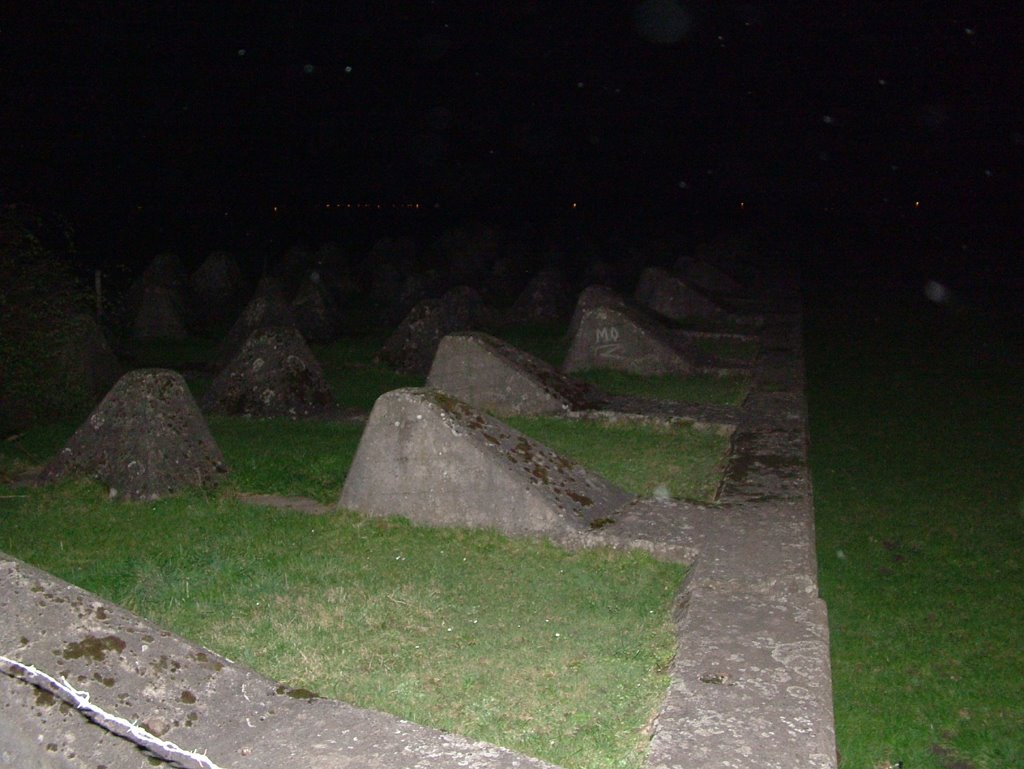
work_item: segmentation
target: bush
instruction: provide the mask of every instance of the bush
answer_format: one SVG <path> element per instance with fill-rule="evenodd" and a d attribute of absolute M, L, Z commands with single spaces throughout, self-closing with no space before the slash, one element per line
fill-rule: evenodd
<path fill-rule="evenodd" d="M 93 396 L 85 380 L 67 376 L 67 353 L 82 336 L 83 317 L 89 311 L 89 294 L 76 282 L 70 262 L 74 249 L 70 228 L 58 218 L 14 206 L 0 207 L 0 275 L 4 276 L 0 291 L 0 434 L 18 431 L 39 421 L 75 416 L 92 406 Z"/>

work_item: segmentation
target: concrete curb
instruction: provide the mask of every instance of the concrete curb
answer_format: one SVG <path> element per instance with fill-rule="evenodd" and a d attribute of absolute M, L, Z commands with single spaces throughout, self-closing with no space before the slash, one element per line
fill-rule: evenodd
<path fill-rule="evenodd" d="M 799 315 L 768 317 L 752 393 L 743 406 L 717 511 L 705 511 L 699 526 L 698 552 L 680 598 L 677 617 L 678 651 L 671 673 L 672 682 L 656 726 L 648 769 L 746 769 L 836 769 L 836 759 L 827 612 L 818 594 L 812 493 L 807 464 L 807 427 Z"/>

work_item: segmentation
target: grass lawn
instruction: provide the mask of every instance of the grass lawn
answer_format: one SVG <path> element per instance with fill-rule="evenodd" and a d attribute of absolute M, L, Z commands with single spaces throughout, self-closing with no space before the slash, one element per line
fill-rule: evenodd
<path fill-rule="evenodd" d="M 417 527 L 400 520 L 368 521 L 344 511 L 317 517 L 242 504 L 224 495 L 188 494 L 151 504 L 109 503 L 99 486 L 73 481 L 6 502 L 0 524 L 0 549 L 27 560 L 289 685 L 517 749 L 567 767 L 642 767 L 649 738 L 643 727 L 663 698 L 674 642 L 668 609 L 684 575 L 681 566 L 656 562 L 645 554 L 600 550 L 570 553 L 538 541 L 510 539 L 493 533 Z"/>
<path fill-rule="evenodd" d="M 246 505 L 231 497 L 232 490 L 306 496 L 325 502 L 336 501 L 363 428 L 359 423 L 212 418 L 208 421 L 232 471 L 224 490 L 206 494 L 197 492 L 154 503 L 110 503 L 99 485 L 78 480 L 43 489 L 15 490 L 0 501 L 0 548 L 110 599 L 287 684 L 519 750 L 567 767 L 641 767 L 649 738 L 644 726 L 663 698 L 675 643 L 668 609 L 685 573 L 681 566 L 660 563 L 643 554 L 597 550 L 570 554 L 542 542 L 511 539 L 492 533 L 418 527 L 400 520 L 369 522 L 346 510 L 318 517 Z M 727 439 L 685 428 L 660 429 L 540 419 L 514 425 L 638 494 L 664 482 L 676 496 L 709 500 L 717 484 Z M 380 391 L 420 383 L 373 365 L 376 339 L 316 348 L 337 399 L 348 407 L 368 410 Z M 16 440 L 0 444 L 0 482 L 51 457 L 78 425 L 71 423 L 35 427 Z M 186 351 L 165 344 L 139 351 L 145 365 L 172 366 L 177 355 L 198 367 L 211 346 Z M 194 388 L 206 384 L 201 377 L 189 379 Z"/>
<path fill-rule="evenodd" d="M 751 378 L 745 374 L 714 375 L 710 374 L 644 376 L 615 370 L 590 370 L 573 373 L 574 377 L 594 385 L 607 394 L 616 395 L 632 395 L 690 403 L 740 406 L 749 391 Z"/>
<path fill-rule="evenodd" d="M 595 471 L 633 494 L 651 497 L 658 487 L 664 487 L 672 497 L 709 502 L 713 501 L 728 458 L 729 438 L 712 432 L 700 432 L 685 424 L 662 428 L 625 424 L 603 425 L 597 422 L 534 417 L 517 417 L 506 420 L 508 424 L 547 446 Z"/>
<path fill-rule="evenodd" d="M 1019 328 L 996 327 L 978 311 L 955 312 L 888 289 L 882 302 L 867 293 L 810 301 L 805 319 L 811 429 L 810 456 L 814 483 L 821 590 L 829 606 L 838 744 L 846 767 L 872 767 L 899 759 L 907 769 L 1007 769 L 1024 766 L 1024 467 L 1024 339 Z"/>

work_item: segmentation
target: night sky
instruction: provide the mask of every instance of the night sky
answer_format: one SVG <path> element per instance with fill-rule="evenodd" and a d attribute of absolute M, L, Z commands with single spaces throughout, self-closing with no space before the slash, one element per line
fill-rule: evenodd
<path fill-rule="evenodd" d="M 690 2 L 685 0 L 606 3 L 511 0 L 502 3 L 419 1 L 349 3 L 209 3 L 205 10 L 185 10 L 176 3 L 63 3 L 55 10 L 26 2 L 19 16 L 0 22 L 3 92 L 0 197 L 61 210 L 89 237 L 111 239 L 124 229 L 231 220 L 242 231 L 272 217 L 332 204 L 419 205 L 422 211 L 513 220 L 573 210 L 594 213 L 604 221 L 658 214 L 687 223 L 748 217 L 771 229 L 838 226 L 884 237 L 900 229 L 950 249 L 968 250 L 980 240 L 1013 242 L 1024 215 L 1024 12 L 1014 4 L 897 2 L 831 3 Z"/>

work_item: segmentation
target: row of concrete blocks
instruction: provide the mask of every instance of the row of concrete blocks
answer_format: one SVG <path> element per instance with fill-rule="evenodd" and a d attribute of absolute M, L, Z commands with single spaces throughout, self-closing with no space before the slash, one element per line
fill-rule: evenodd
<path fill-rule="evenodd" d="M 375 407 L 340 502 L 369 514 L 401 514 L 430 523 L 493 527 L 510 533 L 544 536 L 568 546 L 638 547 L 693 566 L 677 601 L 678 650 L 671 685 L 654 731 L 649 767 L 831 767 L 835 765 L 826 621 L 815 583 L 813 517 L 804 446 L 806 430 L 796 320 L 786 317 L 764 331 L 772 353 L 762 358 L 754 393 L 740 412 L 734 452 L 718 507 L 705 507 L 669 501 L 638 500 L 457 399 L 436 390 L 405 390 L 384 396 Z M 303 697 L 12 558 L 4 559 L 3 654 L 46 668 L 56 665 L 70 681 L 103 682 L 94 697 L 181 742 L 204 746 L 226 766 L 541 767 L 542 762 L 334 702 Z M 0 758 L 16 766 L 144 766 L 142 755 L 21 682 L 0 678 L 5 716 L 0 725 Z"/>

